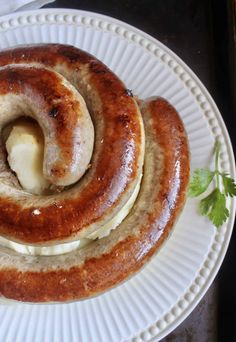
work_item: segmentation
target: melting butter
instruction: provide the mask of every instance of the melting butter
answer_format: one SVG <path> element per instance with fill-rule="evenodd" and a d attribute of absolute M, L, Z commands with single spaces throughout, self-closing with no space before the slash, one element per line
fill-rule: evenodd
<path fill-rule="evenodd" d="M 23 189 L 33 194 L 42 194 L 50 185 L 48 181 L 44 178 L 43 171 L 43 165 L 44 143 L 42 133 L 40 129 L 36 123 L 32 122 L 22 122 L 24 123 L 19 123 L 14 126 L 13 127 L 6 141 L 6 147 L 8 154 L 8 162 L 11 169 L 15 172 L 20 183 Z"/>
<path fill-rule="evenodd" d="M 134 204 L 140 189 L 141 177 L 133 193 L 128 201 L 125 205 L 116 216 L 105 225 L 90 235 L 86 238 L 79 240 L 67 243 L 59 244 L 51 246 L 34 246 L 26 245 L 11 241 L 5 238 L 0 237 L 0 245 L 6 247 L 23 254 L 47 256 L 54 255 L 64 254 L 83 247 L 87 245 L 97 238 L 99 239 L 103 237 L 108 236 L 112 230 L 116 228 L 124 219 L 129 213 Z"/>

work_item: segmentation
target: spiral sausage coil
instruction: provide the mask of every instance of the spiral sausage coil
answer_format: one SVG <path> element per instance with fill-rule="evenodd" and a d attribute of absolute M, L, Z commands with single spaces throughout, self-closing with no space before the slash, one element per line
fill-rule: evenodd
<path fill-rule="evenodd" d="M 106 236 L 95 240 L 83 248 L 74 250 L 62 255 L 40 256 L 25 255 L 0 246 L 0 293 L 2 297 L 25 302 L 62 302 L 87 298 L 98 294 L 120 283 L 139 270 L 159 248 L 168 235 L 184 204 L 189 176 L 189 154 L 187 137 L 181 120 L 177 112 L 166 100 L 157 97 L 146 101 L 136 100 L 130 90 L 101 62 L 87 53 L 74 47 L 57 44 L 43 44 L 15 48 L 0 52 L 0 125 L 1 131 L 10 122 L 23 115 L 36 119 L 44 135 L 44 157 L 43 168 L 44 176 L 53 186 L 64 187 L 62 192 L 45 195 L 32 195 L 23 190 L 18 184 L 7 163 L 3 139 L 0 148 L 0 236 L 21 244 L 29 244 L 33 246 L 51 246 L 90 237 L 111 222 L 132 199 L 137 197 L 128 215 L 120 220 L 119 225 Z"/>

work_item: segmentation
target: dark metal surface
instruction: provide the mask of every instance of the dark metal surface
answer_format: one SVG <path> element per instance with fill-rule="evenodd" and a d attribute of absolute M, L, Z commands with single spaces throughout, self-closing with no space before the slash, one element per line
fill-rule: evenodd
<path fill-rule="evenodd" d="M 236 132 L 236 101 L 235 86 L 236 82 L 235 63 L 235 31 L 234 0 L 143 0 L 139 1 L 129 0 L 112 0 L 108 1 L 92 0 L 58 0 L 46 7 L 52 7 L 73 8 L 92 11 L 111 16 L 126 22 L 152 35 L 170 48 L 185 61 L 205 85 L 214 99 L 220 110 L 229 131 L 235 150 L 236 146 L 235 136 Z M 216 280 L 200 303 L 187 319 L 173 332 L 162 341 L 164 342 L 193 342 L 236 341 L 236 281 L 234 264 L 236 255 L 236 238 L 233 234 L 228 252 Z"/>

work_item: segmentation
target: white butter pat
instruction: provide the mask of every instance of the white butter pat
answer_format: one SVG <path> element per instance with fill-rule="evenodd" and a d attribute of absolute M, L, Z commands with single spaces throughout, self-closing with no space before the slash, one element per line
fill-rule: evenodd
<path fill-rule="evenodd" d="M 137 185 L 136 186 L 133 193 L 132 194 L 127 202 L 117 215 L 114 217 L 102 227 L 88 236 L 89 239 L 96 239 L 96 238 L 100 239 L 104 237 L 109 235 L 111 231 L 117 227 L 125 218 L 129 213 L 133 206 L 138 195 L 140 188 L 141 181 L 142 175 L 141 175 Z"/>
<path fill-rule="evenodd" d="M 23 189 L 33 194 L 43 194 L 45 190 L 50 186 L 49 182 L 44 178 L 43 171 L 43 165 L 44 143 L 42 133 L 40 129 L 36 123 L 30 122 L 26 122 L 24 123 L 19 123 L 14 126 L 11 131 L 6 142 L 6 147 L 8 154 L 8 162 L 11 169 L 15 172 L 20 183 Z"/>

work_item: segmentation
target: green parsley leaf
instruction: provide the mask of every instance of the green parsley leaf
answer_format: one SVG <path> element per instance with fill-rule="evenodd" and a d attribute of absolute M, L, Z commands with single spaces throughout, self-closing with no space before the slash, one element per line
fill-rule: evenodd
<path fill-rule="evenodd" d="M 220 192 L 221 191 L 217 188 L 216 188 L 205 198 L 200 201 L 200 207 L 199 205 L 201 215 L 207 216 L 214 225 L 218 228 L 226 221 L 229 216 L 229 212 L 226 206 L 226 199 L 224 194 Z"/>
<path fill-rule="evenodd" d="M 226 206 L 226 196 L 236 196 L 236 184 L 233 178 L 232 178 L 226 173 L 221 173 L 219 169 L 219 160 L 221 145 L 219 141 L 216 141 L 214 150 L 215 156 L 215 170 L 211 171 L 206 169 L 199 169 L 195 170 L 189 186 L 188 193 L 189 197 L 195 197 L 201 194 L 206 191 L 210 183 L 215 179 L 215 188 L 208 196 L 201 200 L 199 206 L 200 214 L 208 217 L 213 224 L 218 228 L 226 221 L 229 216 L 229 211 Z M 222 182 L 220 182 L 220 177 L 222 177 Z"/>
<path fill-rule="evenodd" d="M 194 171 L 194 174 L 190 182 L 189 188 L 188 191 L 188 195 L 191 197 L 196 197 L 205 192 L 212 180 L 215 174 L 215 173 L 205 169 L 198 169 Z"/>
<path fill-rule="evenodd" d="M 231 197 L 236 196 L 236 185 L 234 181 L 235 180 L 231 178 L 228 174 L 224 173 L 220 174 L 222 177 L 225 193 L 228 197 L 228 195 Z"/>

